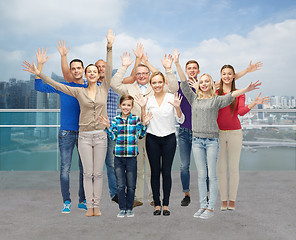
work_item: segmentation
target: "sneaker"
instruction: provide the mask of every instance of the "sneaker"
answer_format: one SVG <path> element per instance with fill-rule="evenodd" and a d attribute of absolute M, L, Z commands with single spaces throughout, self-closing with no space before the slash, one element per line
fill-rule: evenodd
<path fill-rule="evenodd" d="M 118 218 L 122 218 L 126 215 L 126 211 L 124 210 L 120 210 L 120 211 L 117 215 Z"/>
<path fill-rule="evenodd" d="M 134 217 L 134 214 L 132 210 L 127 210 L 126 213 L 127 217 Z"/>
<path fill-rule="evenodd" d="M 118 204 L 119 203 L 118 200 L 118 195 L 117 194 L 115 195 L 114 196 L 111 200 L 116 203 Z"/>
<path fill-rule="evenodd" d="M 65 201 L 63 208 L 61 212 L 64 213 L 70 213 L 71 209 L 71 202 L 69 201 Z"/>
<path fill-rule="evenodd" d="M 150 202 L 150 206 L 154 206 L 153 207 L 155 206 L 154 200 Z"/>
<path fill-rule="evenodd" d="M 202 209 L 202 208 L 198 210 L 193 216 L 193 217 L 198 218 L 199 218 L 201 214 L 206 210 L 204 209 Z"/>
<path fill-rule="evenodd" d="M 207 219 L 213 217 L 214 216 L 214 212 L 207 210 L 205 210 L 199 217 L 203 219 Z"/>
<path fill-rule="evenodd" d="M 78 208 L 83 210 L 87 210 L 86 201 L 85 199 L 83 202 L 78 203 Z"/>
<path fill-rule="evenodd" d="M 135 200 L 134 201 L 133 207 L 142 206 L 143 204 L 144 203 L 139 201 Z"/>
<path fill-rule="evenodd" d="M 188 206 L 190 204 L 191 200 L 190 201 L 190 196 L 185 195 L 185 196 L 181 202 L 181 206 Z"/>

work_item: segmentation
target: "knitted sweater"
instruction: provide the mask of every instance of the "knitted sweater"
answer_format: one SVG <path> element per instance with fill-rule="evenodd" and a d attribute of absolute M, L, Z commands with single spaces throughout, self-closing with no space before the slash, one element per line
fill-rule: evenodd
<path fill-rule="evenodd" d="M 204 99 L 199 99 L 196 93 L 189 87 L 188 82 L 182 81 L 181 84 L 181 89 L 185 97 L 186 97 L 192 108 L 192 129 L 194 137 L 207 138 L 219 138 L 219 128 L 217 122 L 218 113 L 219 109 L 223 108 L 231 104 L 234 99 L 231 95 L 231 93 L 223 96 L 216 96 L 212 98 Z"/>

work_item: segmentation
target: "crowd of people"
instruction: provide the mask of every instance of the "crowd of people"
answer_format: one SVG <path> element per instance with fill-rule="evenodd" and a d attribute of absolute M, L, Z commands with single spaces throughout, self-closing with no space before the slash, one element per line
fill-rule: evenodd
<path fill-rule="evenodd" d="M 243 89 L 236 89 L 235 81 L 248 73 L 261 69 L 262 63 L 249 64 L 245 70 L 237 73 L 231 65 L 224 65 L 221 70 L 221 80 L 214 82 L 209 74 L 205 73 L 197 78 L 200 72 L 198 61 L 190 60 L 185 64 L 185 74 L 179 62 L 179 54 L 176 49 L 172 55 L 166 55 L 162 61 L 165 74 L 156 69 L 149 61 L 142 44 L 138 43 L 135 52 L 135 63 L 130 75 L 124 78 L 127 70 L 133 61 L 129 53 L 122 53 L 122 65 L 112 78 L 112 47 L 115 37 L 110 29 L 107 37 L 107 51 L 106 62 L 100 58 L 95 64 L 89 64 L 85 69 L 81 59 L 73 59 L 68 66 L 67 55 L 69 51 L 63 40 L 56 45 L 61 56 L 61 66 L 65 82 L 59 83 L 42 73 L 43 66 L 48 60 L 47 51 L 42 48 L 36 51 L 37 65 L 24 61 L 24 70 L 36 75 L 35 80 L 35 89 L 42 92 L 59 94 L 61 105 L 61 122 L 59 134 L 59 149 L 61 158 L 60 175 L 60 183 L 63 202 L 62 213 L 71 213 L 71 201 L 69 187 L 69 175 L 74 147 L 78 148 L 79 162 L 79 199 L 78 208 L 86 210 L 86 216 L 101 216 L 100 206 L 103 184 L 103 167 L 106 163 L 109 191 L 111 200 L 119 205 L 118 218 L 134 216 L 133 208 L 144 204 L 144 187 L 145 178 L 148 189 L 148 200 L 151 206 L 154 206 L 153 215 L 170 216 L 169 202 L 172 185 L 171 170 L 178 142 L 180 157 L 180 175 L 184 196 L 180 205 L 186 207 L 191 203 L 190 188 L 190 163 L 192 151 L 198 174 L 198 184 L 200 207 L 193 216 L 202 219 L 213 217 L 219 188 L 221 200 L 221 210 L 234 210 L 239 181 L 239 163 L 242 144 L 242 132 L 238 115 L 244 115 L 257 105 L 268 102 L 270 98 L 258 95 L 252 103 L 245 105 L 245 93 L 259 88 L 262 82 L 251 83 Z M 171 67 L 174 61 L 180 80 L 179 83 Z M 118 97 L 121 112 L 117 115 Z M 176 122 L 180 125 L 176 130 Z M 229 167 L 229 179 L 227 173 Z"/>

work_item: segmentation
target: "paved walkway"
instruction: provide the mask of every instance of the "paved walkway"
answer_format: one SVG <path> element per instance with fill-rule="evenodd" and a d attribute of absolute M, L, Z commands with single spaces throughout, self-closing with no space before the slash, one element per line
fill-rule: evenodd
<path fill-rule="evenodd" d="M 153 209 L 147 201 L 143 206 L 135 208 L 135 218 L 117 219 L 118 206 L 109 200 L 106 177 L 104 175 L 104 187 L 101 205 L 102 216 L 86 218 L 82 210 L 77 209 L 77 200 L 78 176 L 77 172 L 71 173 L 72 210 L 70 214 L 61 214 L 62 202 L 59 186 L 59 172 L 0 172 L 0 239 L 31 239 L 88 239 L 113 240 L 134 239 L 157 240 L 161 239 L 168 240 L 205 239 L 250 240 L 295 239 L 296 233 L 296 171 L 256 172 L 241 172 L 240 184 L 237 202 L 237 210 L 220 212 L 220 202 L 218 198 L 214 217 L 207 220 L 193 218 L 193 215 L 198 208 L 197 173 L 192 171 L 191 185 L 192 203 L 187 207 L 181 207 L 180 202 L 183 196 L 180 183 L 179 172 L 175 171 L 173 175 L 173 187 L 170 202 L 171 217 L 152 216 Z"/>

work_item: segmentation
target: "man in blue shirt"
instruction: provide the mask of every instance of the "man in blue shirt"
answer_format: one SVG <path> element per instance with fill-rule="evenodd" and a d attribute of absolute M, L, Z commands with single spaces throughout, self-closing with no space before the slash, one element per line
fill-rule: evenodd
<path fill-rule="evenodd" d="M 60 95 L 61 111 L 59 138 L 59 147 L 61 159 L 60 180 L 61 189 L 64 205 L 61 213 L 70 213 L 71 207 L 71 201 L 69 189 L 69 174 L 71 166 L 73 149 L 78 145 L 79 116 L 80 112 L 80 108 L 77 99 L 53 88 L 53 87 L 47 84 L 44 84 L 42 80 L 36 76 L 35 83 L 35 90 L 48 93 L 56 93 Z M 70 62 L 70 70 L 74 80 L 70 83 L 64 82 L 63 84 L 74 87 L 86 87 L 87 85 L 83 79 L 83 75 L 84 69 L 82 60 L 75 59 Z M 79 201 L 78 208 L 87 210 L 83 185 L 83 169 L 79 153 Z M 48 59 L 46 56 L 46 49 L 44 53 L 42 49 L 38 49 L 38 52 L 36 51 L 37 62 L 39 71 L 42 71 L 43 65 Z"/>

